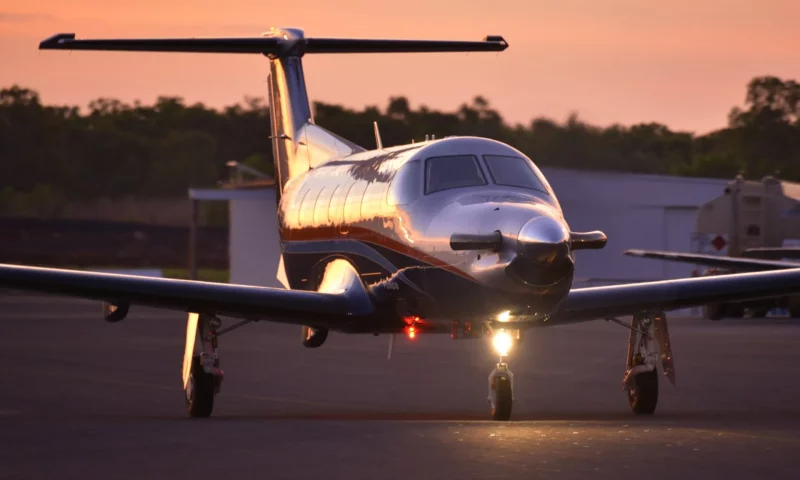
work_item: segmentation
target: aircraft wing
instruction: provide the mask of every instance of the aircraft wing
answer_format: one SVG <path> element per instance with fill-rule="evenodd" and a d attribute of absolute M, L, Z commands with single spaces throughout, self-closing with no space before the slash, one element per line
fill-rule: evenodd
<path fill-rule="evenodd" d="M 748 248 L 742 253 L 743 257 L 749 258 L 768 259 L 776 259 L 778 260 L 786 258 L 796 259 L 800 259 L 800 248 L 796 247 L 755 247 L 753 248 Z"/>
<path fill-rule="evenodd" d="M 352 284 L 348 286 L 345 278 L 334 286 L 330 293 L 172 279 L 0 264 L 0 288 L 34 291 L 92 299 L 119 304 L 137 304 L 187 312 L 212 314 L 257 320 L 267 320 L 290 324 L 326 326 L 332 329 L 342 328 L 369 317 L 373 311 L 373 306 L 363 291 Z"/>
<path fill-rule="evenodd" d="M 625 255 L 646 258 L 667 260 L 670 261 L 703 265 L 714 267 L 727 268 L 742 271 L 759 271 L 800 268 L 800 263 L 794 262 L 775 260 L 766 260 L 750 258 L 744 258 L 688 253 L 631 249 L 624 252 Z"/>
<path fill-rule="evenodd" d="M 645 311 L 667 311 L 701 305 L 712 302 L 721 302 L 737 300 L 754 300 L 800 293 L 800 267 L 788 270 L 764 272 L 742 273 L 618 285 L 573 289 L 552 318 L 555 323 L 567 323 L 629 315 Z"/>

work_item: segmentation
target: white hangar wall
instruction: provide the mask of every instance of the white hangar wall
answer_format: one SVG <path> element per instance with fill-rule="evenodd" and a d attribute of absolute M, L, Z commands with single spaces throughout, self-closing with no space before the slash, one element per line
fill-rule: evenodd
<path fill-rule="evenodd" d="M 230 282 L 239 284 L 274 287 L 281 287 L 276 275 L 280 258 L 280 248 L 277 230 L 277 209 L 274 189 L 248 191 L 249 195 L 243 198 L 234 198 L 229 201 L 230 237 L 229 241 L 230 269 Z"/>
<path fill-rule="evenodd" d="M 566 219 L 573 231 L 602 230 L 608 235 L 608 242 L 604 250 L 576 252 L 576 285 L 584 286 L 610 284 L 631 281 L 643 281 L 687 277 L 691 275 L 692 265 L 629 257 L 622 254 L 625 250 L 633 248 L 684 251 L 691 251 L 696 211 L 704 203 L 720 195 L 728 181 L 723 179 L 702 179 L 668 176 L 568 170 L 551 168 L 542 168 L 555 191 L 563 208 Z"/>
<path fill-rule="evenodd" d="M 259 188 L 255 189 L 189 189 L 189 197 L 194 200 L 205 201 L 224 201 L 229 203 L 229 252 L 230 282 L 238 284 L 274 287 L 282 287 L 276 276 L 280 257 L 280 248 L 277 230 L 277 215 L 276 196 L 274 188 Z"/>

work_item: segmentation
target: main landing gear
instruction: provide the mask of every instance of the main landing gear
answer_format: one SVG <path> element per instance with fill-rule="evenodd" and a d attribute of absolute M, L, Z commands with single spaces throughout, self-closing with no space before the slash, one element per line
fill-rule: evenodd
<path fill-rule="evenodd" d="M 218 337 L 225 333 L 251 322 L 250 320 L 245 320 L 221 330 L 221 320 L 213 315 L 190 313 L 187 322 L 186 340 L 183 364 L 183 382 L 187 412 L 192 417 L 209 417 L 213 410 L 215 395 L 220 392 L 224 374 L 220 366 L 218 343 Z M 196 346 L 199 346 L 200 354 L 195 354 Z"/>
<path fill-rule="evenodd" d="M 651 414 L 655 411 L 658 399 L 658 376 L 657 363 L 661 363 L 663 371 L 673 385 L 675 384 L 675 372 L 666 317 L 663 312 L 653 314 L 644 314 L 634 315 L 631 322 L 625 373 L 622 384 L 627 394 L 629 404 L 634 414 Z"/>

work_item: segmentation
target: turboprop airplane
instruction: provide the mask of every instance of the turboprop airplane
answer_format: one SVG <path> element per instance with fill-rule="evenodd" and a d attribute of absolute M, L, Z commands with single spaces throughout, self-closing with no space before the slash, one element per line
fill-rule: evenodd
<path fill-rule="evenodd" d="M 793 247 L 756 247 L 743 250 L 740 257 L 705 254 L 635 249 L 626 250 L 624 254 L 630 256 L 707 266 L 711 267 L 698 272 L 700 276 L 715 275 L 722 275 L 739 272 L 752 272 L 800 268 L 800 263 L 796 259 L 800 258 L 800 249 Z M 754 317 L 764 317 L 773 308 L 786 308 L 792 317 L 800 317 L 800 296 L 792 295 L 787 297 L 728 302 L 709 302 L 703 306 L 703 317 L 713 320 L 720 320 L 726 317 L 742 317 L 748 309 Z"/>
<path fill-rule="evenodd" d="M 664 311 L 722 300 L 779 296 L 800 290 L 800 269 L 572 289 L 576 250 L 602 248 L 607 242 L 603 232 L 571 232 L 554 192 L 535 164 L 516 148 L 487 138 L 453 137 L 384 148 L 376 129 L 377 150 L 368 151 L 314 124 L 303 76 L 302 56 L 321 53 L 438 52 L 501 52 L 509 46 L 501 36 L 490 36 L 477 42 L 308 38 L 299 29 L 273 29 L 261 38 L 78 40 L 74 34 L 58 34 L 40 43 L 40 49 L 235 53 L 265 55 L 270 63 L 269 92 L 272 142 L 277 174 L 279 204 L 278 227 L 282 253 L 278 275 L 285 289 L 7 265 L 0 265 L 0 286 L 102 300 L 107 322 L 124 320 L 132 303 L 189 312 L 182 377 L 189 416 L 209 417 L 224 376 L 219 366 L 218 338 L 233 329 L 259 320 L 301 325 L 305 347 L 321 347 L 331 332 L 378 335 L 448 333 L 454 338 L 489 337 L 501 359 L 488 378 L 488 398 L 492 419 L 507 420 L 511 417 L 514 382 L 506 359 L 523 330 L 602 319 L 614 321 L 630 329 L 623 389 L 634 414 L 653 414 L 658 400 L 658 363 L 673 384 L 675 372 Z M 221 317 L 232 317 L 235 322 L 223 329 Z M 633 316 L 630 325 L 617 320 L 617 316 Z"/>
<path fill-rule="evenodd" d="M 658 259 L 681 263 L 687 263 L 727 269 L 733 271 L 748 272 L 800 268 L 800 261 L 790 260 L 782 260 L 785 258 L 800 259 L 800 249 L 793 247 L 763 247 L 759 248 L 752 248 L 744 250 L 741 257 L 736 257 L 719 255 L 636 249 L 625 250 L 625 255 L 643 258 Z"/>

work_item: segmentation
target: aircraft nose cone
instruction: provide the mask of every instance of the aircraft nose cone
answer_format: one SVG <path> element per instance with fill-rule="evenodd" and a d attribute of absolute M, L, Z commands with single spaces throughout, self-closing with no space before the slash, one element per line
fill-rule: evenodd
<path fill-rule="evenodd" d="M 568 257 L 570 252 L 570 234 L 563 222 L 548 216 L 540 216 L 530 220 L 524 224 L 518 235 L 518 253 L 533 263 L 541 265 L 555 265 Z"/>

